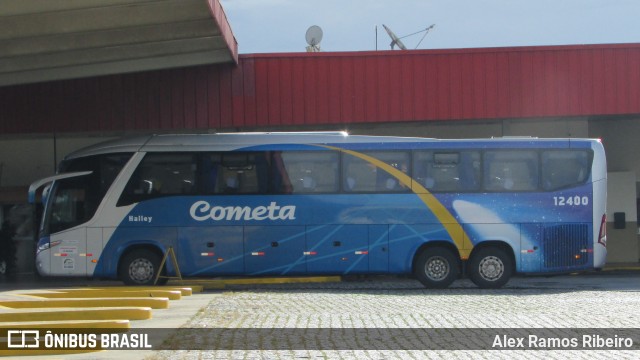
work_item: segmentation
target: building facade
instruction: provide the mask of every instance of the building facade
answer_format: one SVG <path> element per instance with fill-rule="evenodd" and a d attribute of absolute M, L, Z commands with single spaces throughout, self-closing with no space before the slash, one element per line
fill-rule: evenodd
<path fill-rule="evenodd" d="M 624 226 L 609 226 L 609 262 L 638 262 L 637 179 L 640 172 L 640 148 L 635 134 L 640 133 L 640 43 L 568 46 L 327 53 L 242 54 L 230 62 L 8 85 L 0 87 L 0 202 L 10 204 L 26 202 L 26 187 L 32 181 L 52 174 L 64 155 L 80 147 L 116 137 L 144 133 L 316 130 L 346 130 L 354 134 L 412 136 L 444 138 L 470 138 L 500 136 L 573 137 L 601 138 L 607 151 L 610 188 L 607 218 L 613 223 L 614 213 L 624 213 Z"/>

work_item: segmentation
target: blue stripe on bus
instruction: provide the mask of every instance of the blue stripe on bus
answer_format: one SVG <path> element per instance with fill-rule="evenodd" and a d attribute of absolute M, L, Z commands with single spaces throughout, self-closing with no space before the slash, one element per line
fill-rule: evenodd
<path fill-rule="evenodd" d="M 411 271 L 411 260 L 416 249 L 426 242 L 436 240 L 454 242 L 434 215 L 415 194 L 325 194 L 300 196 L 292 195 L 207 196 L 199 197 L 176 196 L 154 199 L 137 204 L 125 218 L 108 241 L 96 268 L 96 277 L 115 277 L 117 272 L 115 262 L 130 243 L 154 244 L 164 250 L 172 245 L 177 252 L 184 275 L 267 274 L 295 274 L 306 273 L 310 267 L 316 272 L 360 273 L 369 271 L 372 265 L 366 263 L 366 256 L 375 256 L 389 264 L 381 264 L 374 272 L 406 273 Z M 506 239 L 514 249 L 518 271 L 536 272 L 541 270 L 542 248 L 541 227 L 562 224 L 582 223 L 591 216 L 592 207 L 588 204 L 553 206 L 553 197 L 572 196 L 591 198 L 591 186 L 585 185 L 568 191 L 552 193 L 434 194 L 464 228 L 474 246 L 482 241 Z M 191 208 L 199 201 L 208 202 L 210 210 L 217 207 L 219 217 L 229 209 L 267 207 L 274 202 L 278 207 L 291 206 L 296 210 L 289 218 L 280 219 L 274 211 L 270 218 L 251 219 L 251 212 L 237 213 L 249 218 L 215 220 L 205 211 L 200 221 L 191 217 Z M 196 237 L 201 234 L 222 245 L 212 248 L 215 253 L 210 263 L 197 263 L 206 239 L 179 240 L 180 234 Z M 251 252 L 270 252 L 287 258 L 278 263 L 268 254 L 262 266 L 261 259 L 251 258 Z M 334 249 L 329 244 L 335 240 L 334 234 L 340 234 L 343 245 Z M 344 268 L 337 270 L 331 268 L 329 260 L 344 264 Z M 520 252 L 536 248 L 541 251 L 520 257 Z M 313 243 L 306 243 L 316 232 L 324 234 Z M 258 266 L 247 273 L 247 258 Z M 349 238 L 353 233 L 362 238 L 359 243 L 350 244 L 354 239 Z M 302 253 L 321 249 L 326 252 L 307 256 Z M 290 229 L 287 236 L 279 237 L 277 230 Z M 347 255 L 357 251 L 369 251 L 369 255 Z M 256 241 L 256 246 L 246 243 L 249 235 Z M 261 244 L 261 233 L 270 238 Z M 279 248 L 272 248 L 271 242 L 279 242 Z M 226 254 L 224 249 L 234 246 L 234 250 Z M 249 228 L 255 231 L 256 236 L 245 232 Z M 145 218 L 152 218 L 150 222 L 138 221 Z M 520 238 L 507 239 L 518 233 Z M 375 237 L 367 235 L 375 229 Z M 591 235 L 593 230 L 591 225 L 588 230 Z"/>

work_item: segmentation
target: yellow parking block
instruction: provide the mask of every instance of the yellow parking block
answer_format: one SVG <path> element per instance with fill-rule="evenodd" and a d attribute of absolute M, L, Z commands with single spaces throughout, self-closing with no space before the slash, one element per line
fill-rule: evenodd
<path fill-rule="evenodd" d="M 90 298 L 86 299 L 78 298 L 54 299 L 30 300 L 18 300 L 0 301 L 0 306 L 17 309 L 28 308 L 68 308 L 91 307 L 149 307 L 153 309 L 165 309 L 169 307 L 169 299 L 165 297 L 159 298 L 145 298 L 123 297 L 121 298 Z"/>
<path fill-rule="evenodd" d="M 81 320 L 147 320 L 152 318 L 152 309 L 149 307 L 121 307 L 117 308 L 80 308 L 72 310 L 63 309 L 49 310 L 36 309 L 27 311 L 15 311 L 13 310 L 0 312 L 0 322 L 21 322 L 42 321 Z"/>
<path fill-rule="evenodd" d="M 164 297 L 170 300 L 180 300 L 182 296 L 180 291 L 176 290 L 83 290 L 72 291 L 60 290 L 52 290 L 55 292 L 30 293 L 22 295 L 53 299 L 56 298 L 109 298 L 132 297 L 140 297 L 149 298 Z"/>

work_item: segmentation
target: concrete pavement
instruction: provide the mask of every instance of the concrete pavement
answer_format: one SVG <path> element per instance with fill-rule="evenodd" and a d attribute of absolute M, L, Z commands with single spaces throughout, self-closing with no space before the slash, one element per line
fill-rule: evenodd
<path fill-rule="evenodd" d="M 312 312 L 319 309 L 330 313 L 341 307 L 316 297 L 299 299 L 298 294 L 308 292 L 335 293 L 340 301 L 356 300 L 351 311 L 363 321 L 362 326 L 366 325 L 366 317 L 358 311 L 363 305 L 362 288 L 373 295 L 379 292 L 383 297 L 377 300 L 371 298 L 372 304 L 387 300 L 388 292 L 405 292 L 413 298 L 417 290 L 421 295 L 415 299 L 422 301 L 433 291 L 424 291 L 414 280 L 385 277 L 380 279 L 350 281 L 346 283 L 314 284 L 256 285 L 244 279 L 233 285 L 230 292 L 215 291 L 206 293 L 195 293 L 191 296 L 184 296 L 179 300 L 171 300 L 167 309 L 153 309 L 151 319 L 129 321 L 130 329 L 155 329 L 160 328 L 173 329 L 181 327 L 207 327 L 230 326 L 228 314 L 242 314 L 245 308 L 269 315 L 273 311 L 282 311 L 281 317 L 261 319 L 261 324 L 277 325 L 278 319 L 300 316 L 304 313 L 300 306 L 307 304 L 306 309 Z M 640 268 L 637 264 L 616 264 L 598 272 L 571 276 L 514 278 L 505 289 L 488 291 L 476 289 L 468 280 L 457 281 L 451 290 L 435 291 L 435 296 L 475 296 L 478 292 L 486 295 L 497 294 L 501 298 L 522 295 L 523 290 L 527 298 L 535 293 L 548 294 L 579 294 L 583 291 L 625 292 L 638 290 L 637 280 Z M 21 281 L 0 283 L 0 301 L 24 299 L 26 294 L 47 292 L 45 289 L 59 289 L 120 288 L 121 283 L 81 279 L 58 279 L 27 281 L 22 276 Z M 109 359 L 170 358 L 179 357 L 186 352 L 143 350 L 110 350 L 80 354 L 53 355 L 20 357 L 24 359 Z M 409 304 L 404 298 L 398 298 L 409 310 L 419 303 Z M 375 315 L 380 317 L 384 306 L 376 305 Z M 258 324 L 251 322 L 236 324 L 241 327 L 251 327 Z M 633 306 L 631 317 L 639 317 Z M 261 294 L 273 294 L 263 300 Z M 244 322 L 251 318 L 242 316 Z M 284 299 L 291 293 L 291 300 Z M 274 295 L 279 301 L 274 304 Z M 292 301 L 285 306 L 283 301 Z M 614 312 L 621 309 L 607 309 Z M 322 316 L 316 319 L 323 322 Z"/>

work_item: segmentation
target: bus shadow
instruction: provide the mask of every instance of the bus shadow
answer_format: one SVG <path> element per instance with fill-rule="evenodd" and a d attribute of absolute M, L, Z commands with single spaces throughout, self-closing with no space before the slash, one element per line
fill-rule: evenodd
<path fill-rule="evenodd" d="M 227 285 L 222 289 L 204 290 L 208 292 L 243 291 L 252 291 L 282 293 L 293 292 L 347 293 L 403 295 L 468 295 L 483 294 L 499 296 L 530 296 L 544 294 L 558 294 L 601 291 L 640 292 L 640 272 L 620 272 L 592 273 L 573 275 L 543 276 L 515 276 L 501 289 L 480 289 L 467 279 L 456 280 L 451 286 L 445 289 L 427 289 L 418 281 L 410 277 L 396 276 L 346 276 L 339 282 L 311 283 L 260 284 Z M 34 274 L 19 274 L 11 276 L 0 277 L 0 291 L 51 288 L 82 287 L 97 287 L 122 286 L 121 281 L 80 278 L 40 277 Z"/>
<path fill-rule="evenodd" d="M 449 287 L 445 289 L 427 289 L 418 281 L 411 278 L 393 277 L 387 276 L 356 278 L 334 283 L 317 283 L 233 285 L 229 285 L 222 290 L 215 291 L 254 291 L 279 293 L 296 292 L 347 293 L 357 293 L 389 295 L 414 295 L 419 294 L 432 295 L 469 295 L 484 294 L 498 296 L 532 296 L 544 294 L 564 294 L 568 293 L 608 291 L 640 292 L 640 273 L 631 273 L 627 274 L 607 275 L 567 275 L 548 277 L 540 277 L 518 276 L 513 278 L 501 289 L 480 289 L 468 279 L 457 280 Z"/>

